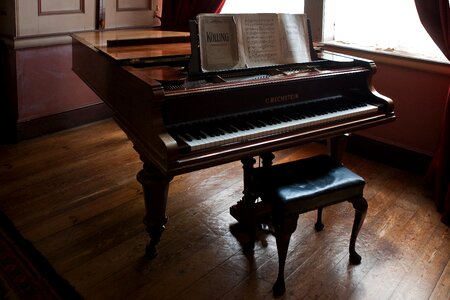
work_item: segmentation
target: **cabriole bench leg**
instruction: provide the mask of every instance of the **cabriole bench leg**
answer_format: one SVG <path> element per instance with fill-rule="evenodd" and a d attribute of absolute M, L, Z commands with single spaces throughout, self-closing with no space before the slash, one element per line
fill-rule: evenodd
<path fill-rule="evenodd" d="M 364 221 L 368 207 L 368 204 L 364 197 L 361 197 L 357 199 L 352 201 L 353 206 L 355 209 L 355 216 L 351 235 L 349 249 L 350 257 L 349 259 L 351 263 L 356 265 L 361 263 L 361 257 L 355 250 L 356 240 L 361 227 Z"/>
<path fill-rule="evenodd" d="M 295 217 L 291 217 L 279 220 L 274 220 L 274 224 L 276 240 L 278 257 L 278 262 L 279 266 L 277 279 L 272 289 L 273 293 L 273 296 L 277 297 L 283 295 L 285 292 L 285 287 L 284 272 L 286 259 L 290 240 L 292 233 L 296 230 L 297 224 L 298 215 Z"/>
<path fill-rule="evenodd" d="M 323 209 L 321 206 L 319 209 L 318 207 L 317 214 L 317 220 L 315 224 L 315 229 L 316 231 L 320 231 L 323 230 L 324 226 L 322 222 L 322 213 Z"/>

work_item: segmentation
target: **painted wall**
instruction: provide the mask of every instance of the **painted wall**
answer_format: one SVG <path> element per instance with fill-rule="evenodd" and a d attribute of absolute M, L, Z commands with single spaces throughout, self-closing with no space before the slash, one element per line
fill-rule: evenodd
<path fill-rule="evenodd" d="M 27 0 L 1 0 L 0 5 L 0 60 L 2 67 L 0 74 L 3 83 L 7 81 L 6 88 L 0 89 L 0 141 L 14 141 L 70 127 L 105 115 L 106 110 L 99 99 L 72 71 L 72 54 L 70 33 L 96 29 L 96 20 L 100 13 L 96 8 L 96 0 L 64 0 L 60 1 L 48 0 L 31 1 Z M 160 13 L 161 0 L 152 1 L 144 0 L 131 1 L 125 0 L 105 1 L 103 19 L 106 15 L 106 28 L 155 26 L 160 23 L 154 13 Z"/>
<path fill-rule="evenodd" d="M 334 25 L 332 17 L 333 13 L 333 6 L 323 0 L 305 0 L 305 13 L 314 19 L 312 23 L 313 40 L 324 44 L 324 48 L 328 50 L 365 58 L 373 60 L 377 64 L 378 70 L 373 80 L 375 88 L 381 93 L 392 98 L 395 102 L 397 119 L 395 122 L 358 132 L 360 135 L 386 143 L 427 155 L 432 155 L 436 147 L 442 121 L 443 110 L 450 81 L 450 64 L 439 64 L 407 58 L 402 58 L 387 54 L 377 53 L 349 48 L 343 45 L 337 45 L 333 43 Z"/>
<path fill-rule="evenodd" d="M 16 51 L 17 94 L 18 118 L 18 122 L 21 122 L 42 117 L 60 113 L 99 103 L 102 102 L 82 81 L 72 70 L 72 49 L 70 44 L 62 45 L 47 47 L 20 49 Z"/>
<path fill-rule="evenodd" d="M 394 100 L 397 119 L 395 122 L 363 131 L 362 135 L 369 137 L 410 150 L 427 155 L 432 155 L 436 147 L 439 137 L 443 114 L 444 105 L 450 81 L 450 77 L 448 75 L 418 70 L 406 67 L 378 62 L 377 65 L 378 69 L 373 81 L 375 87 L 380 93 L 390 97 Z"/>

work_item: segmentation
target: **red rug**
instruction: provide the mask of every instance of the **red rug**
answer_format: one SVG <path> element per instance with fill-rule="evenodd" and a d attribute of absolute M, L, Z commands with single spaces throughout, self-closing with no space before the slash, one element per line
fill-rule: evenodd
<path fill-rule="evenodd" d="M 30 242 L 22 237 L 13 224 L 1 211 L 0 214 L 0 300 L 9 299 L 83 299 L 70 284 L 65 279 L 58 275 L 53 268 L 40 252 L 36 250 Z"/>

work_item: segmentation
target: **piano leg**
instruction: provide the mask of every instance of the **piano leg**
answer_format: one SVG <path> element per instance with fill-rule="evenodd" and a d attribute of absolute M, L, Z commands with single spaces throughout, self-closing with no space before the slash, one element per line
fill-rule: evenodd
<path fill-rule="evenodd" d="M 275 155 L 271 152 L 261 153 L 260 157 L 262 161 L 262 167 L 265 168 L 269 168 L 273 165 L 273 161 L 275 157 Z M 273 225 L 272 227 L 271 224 L 271 220 L 263 217 L 261 220 L 258 220 L 260 224 L 259 225 L 264 232 L 268 233 L 274 233 Z"/>
<path fill-rule="evenodd" d="M 245 253 L 250 253 L 253 251 L 256 240 L 256 234 L 259 227 L 264 230 L 269 230 L 269 226 L 265 222 L 266 213 L 267 209 L 260 202 L 256 204 L 256 201 L 259 196 L 254 194 L 252 187 L 252 171 L 256 162 L 256 160 L 252 157 L 248 157 L 241 160 L 243 169 L 243 179 L 244 189 L 243 193 L 244 195 L 238 203 L 230 208 L 230 212 L 245 229 L 249 238 L 248 242 L 243 243 L 243 249 Z M 262 167 L 269 168 L 272 164 L 274 157 L 273 153 L 268 152 L 260 155 L 262 160 Z"/>
<path fill-rule="evenodd" d="M 150 237 L 150 241 L 146 248 L 146 256 L 153 259 L 157 254 L 156 247 L 160 240 L 162 233 L 164 230 L 168 219 L 166 215 L 166 207 L 169 184 L 173 177 L 164 176 L 156 167 L 148 163 L 144 163 L 143 169 L 137 174 L 137 180 L 142 184 L 143 188 L 146 213 L 143 221 L 146 227 L 146 230 Z"/>
<path fill-rule="evenodd" d="M 251 253 L 254 248 L 256 240 L 256 225 L 255 204 L 256 198 L 253 194 L 249 188 L 251 184 L 251 176 L 250 172 L 254 167 L 256 161 L 253 157 L 249 157 L 241 160 L 242 165 L 243 169 L 243 173 L 244 195 L 242 199 L 236 206 L 237 211 L 239 211 L 239 221 L 245 228 L 249 235 L 249 240 L 243 247 L 244 253 Z"/>
<path fill-rule="evenodd" d="M 327 142 L 329 154 L 335 161 L 341 163 L 343 158 L 344 153 L 346 149 L 348 140 L 350 136 L 350 134 L 344 134 L 338 136 L 332 137 L 327 140 Z"/>
<path fill-rule="evenodd" d="M 273 158 L 274 160 L 275 156 L 272 152 L 268 152 L 260 155 L 260 156 L 262 160 L 262 166 L 265 167 L 271 167 L 273 163 Z"/>
<path fill-rule="evenodd" d="M 251 180 L 251 176 L 250 172 L 254 167 L 255 162 L 256 164 L 256 160 L 252 157 L 248 157 L 241 160 L 243 171 L 243 182 L 244 194 L 247 187 L 248 188 L 250 186 Z"/>

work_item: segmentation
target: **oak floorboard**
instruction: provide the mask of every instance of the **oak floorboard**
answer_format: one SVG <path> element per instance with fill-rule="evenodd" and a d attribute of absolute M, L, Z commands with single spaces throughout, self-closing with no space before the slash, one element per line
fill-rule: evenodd
<path fill-rule="evenodd" d="M 211 209 L 201 203 L 194 207 L 170 218 L 169 223 L 161 241 L 159 248 L 160 253 L 155 262 L 160 262 L 164 263 L 172 260 L 174 257 L 179 258 L 181 253 L 184 255 L 187 254 L 186 247 L 190 249 L 195 248 L 196 243 L 202 243 L 206 233 L 213 235 L 220 235 L 228 232 L 227 223 L 222 223 L 212 220 L 213 217 L 207 215 Z M 218 195 L 219 199 L 216 199 L 215 203 L 220 203 L 228 195 L 229 198 L 228 203 L 235 202 L 235 193 L 242 193 L 235 187 L 231 187 Z M 128 272 L 120 269 L 120 264 L 117 269 L 115 265 L 109 265 L 109 261 L 105 259 L 104 264 L 100 267 L 110 275 L 116 272 Z M 141 259 L 142 253 L 144 247 L 135 256 L 128 257 L 125 259 Z M 85 270 L 92 266 L 90 262 L 85 266 L 83 266 Z M 103 254 L 96 259 L 102 261 L 103 259 Z M 132 283 L 134 284 L 139 282 L 138 278 Z M 109 254 L 106 256 L 113 256 L 113 254 Z M 130 261 L 131 265 L 134 262 Z M 214 227 L 215 224 L 219 226 Z"/>
<path fill-rule="evenodd" d="M 388 214 L 382 217 L 384 219 L 379 226 L 368 226 L 369 230 L 377 229 L 371 232 L 369 236 L 362 234 L 362 241 L 369 237 L 371 245 L 369 248 L 370 252 L 365 251 L 365 256 L 372 255 L 377 259 L 377 263 L 365 275 L 350 296 L 356 299 L 389 299 L 394 292 L 403 275 L 408 271 L 407 267 L 415 262 L 416 258 L 413 254 L 417 253 L 417 249 L 423 249 L 430 237 L 427 235 L 420 235 L 415 239 L 410 239 L 411 235 L 420 232 L 425 225 L 417 221 L 413 212 L 394 205 L 389 210 Z M 414 253 L 410 253 L 410 249 L 415 249 Z M 384 288 L 379 289 L 380 285 Z"/>
<path fill-rule="evenodd" d="M 445 299 L 450 299 L 450 261 L 448 261 L 446 266 L 441 275 L 439 280 L 436 285 L 430 297 L 430 299 L 434 300 Z"/>
<path fill-rule="evenodd" d="M 450 258 L 450 232 L 438 226 L 430 236 L 430 238 L 426 243 L 420 247 L 424 251 L 418 255 L 416 260 L 412 263 L 408 264 L 402 266 L 406 271 L 402 279 L 399 284 L 395 289 L 391 297 L 393 299 L 424 299 L 430 297 L 442 274 Z M 410 248 L 410 244 L 406 249 L 411 253 L 404 253 L 405 256 L 413 257 L 415 249 Z M 427 230 L 422 221 L 423 230 Z M 410 239 L 415 239 L 415 236 L 411 236 Z"/>
<path fill-rule="evenodd" d="M 86 299 L 273 299 L 271 291 L 278 270 L 275 240 L 271 234 L 260 232 L 253 255 L 244 255 L 241 243 L 246 237 L 229 213 L 229 208 L 242 197 L 242 166 L 238 161 L 173 177 L 170 185 L 167 212 L 169 220 L 158 248 L 159 255 L 150 261 L 143 256 L 148 237 L 143 224 L 144 208 L 142 189 L 135 176 L 143 166 L 127 137 L 111 119 L 11 145 L 0 145 L 0 210 L 8 215 L 22 233 L 81 294 Z M 280 299 L 450 299 L 450 229 L 442 223 L 421 176 L 346 153 L 343 163 L 366 179 L 364 194 L 369 204 L 367 216 L 358 238 L 356 249 L 362 255 L 362 264 L 353 267 L 348 261 L 348 246 L 354 213 L 351 203 L 341 203 L 325 209 L 323 217 L 325 228 L 321 233 L 314 230 L 316 211 L 302 214 L 291 240 L 286 267 L 286 294 Z M 275 164 L 326 152 L 325 146 L 319 142 L 276 152 Z"/>

